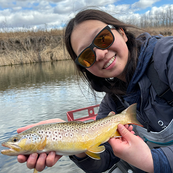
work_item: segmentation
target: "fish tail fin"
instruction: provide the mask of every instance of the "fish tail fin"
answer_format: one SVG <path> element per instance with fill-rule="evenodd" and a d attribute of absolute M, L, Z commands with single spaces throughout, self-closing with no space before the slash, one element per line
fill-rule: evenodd
<path fill-rule="evenodd" d="M 121 113 L 125 113 L 127 115 L 128 119 L 128 124 L 133 124 L 142 126 L 137 119 L 136 114 L 136 110 L 137 104 L 136 103 L 131 105 Z"/>

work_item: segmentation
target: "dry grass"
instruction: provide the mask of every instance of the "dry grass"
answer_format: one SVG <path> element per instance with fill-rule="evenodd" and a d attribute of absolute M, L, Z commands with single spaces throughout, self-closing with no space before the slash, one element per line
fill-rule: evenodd
<path fill-rule="evenodd" d="M 164 36 L 173 36 L 173 26 L 171 27 L 162 27 L 148 28 L 144 29 L 149 32 L 153 35 L 157 35 L 160 34 Z"/>
<path fill-rule="evenodd" d="M 66 52 L 63 40 L 63 31 L 61 30 L 53 30 L 49 31 L 40 31 L 34 32 L 32 31 L 22 32 L 0 33 L 0 66 L 6 65 L 21 64 L 39 62 L 49 61 L 53 61 L 69 59 L 67 52 Z"/>
<path fill-rule="evenodd" d="M 70 59 L 66 50 L 65 47 L 63 40 L 63 30 L 59 30 L 55 29 L 50 31 L 40 30 L 36 32 L 34 31 L 26 31 L 14 32 L 6 33 L 8 32 L 0 33 L 0 66 L 18 64 L 22 64 L 39 62 L 50 61 L 56 61 L 61 60 Z M 158 28 L 145 28 L 144 30 L 152 34 L 152 35 L 156 35 L 160 34 L 166 36 L 168 36 L 173 35 L 173 27 L 164 27 L 160 28 L 156 27 Z"/>

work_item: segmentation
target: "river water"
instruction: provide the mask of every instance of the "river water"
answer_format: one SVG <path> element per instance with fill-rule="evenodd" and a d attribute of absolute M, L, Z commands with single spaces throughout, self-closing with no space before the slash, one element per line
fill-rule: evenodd
<path fill-rule="evenodd" d="M 75 67 L 73 63 L 69 60 L 67 61 L 49 62 L 40 64 L 36 64 L 20 65 L 0 67 L 0 143 L 1 143 L 13 135 L 17 134 L 16 130 L 21 127 L 41 121 L 54 118 L 60 118 L 67 121 L 66 112 L 72 110 L 81 108 L 97 104 L 99 104 L 102 98 L 103 98 L 103 94 L 97 92 L 97 99 L 95 99 L 92 93 L 86 84 L 81 80 L 77 81 Z M 13 172 L 18 173 L 28 173 L 34 171 L 27 168 L 25 163 L 22 164 L 17 162 L 17 156 L 5 156 L 0 153 L 0 173 L 9 173 Z M 52 173 L 56 172 L 61 173 L 82 173 L 83 171 L 78 168 L 67 156 L 63 156 L 57 163 L 56 165 L 50 168 L 47 168 L 42 172 L 47 173 Z M 0 145 L 0 150 L 6 149 Z"/>

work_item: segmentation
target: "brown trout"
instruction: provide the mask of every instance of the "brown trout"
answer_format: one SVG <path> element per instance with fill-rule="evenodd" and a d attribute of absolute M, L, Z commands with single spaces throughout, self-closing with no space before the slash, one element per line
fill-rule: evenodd
<path fill-rule="evenodd" d="M 114 112 L 110 112 L 108 116 L 102 119 L 86 123 L 77 121 L 67 122 L 53 123 L 40 125 L 33 127 L 14 136 L 7 140 L 7 141 L 2 143 L 2 146 L 10 148 L 7 150 L 2 150 L 1 153 L 5 155 L 16 156 L 20 154 L 27 155 L 34 153 L 40 153 L 54 151 L 59 155 L 73 155 L 84 152 L 90 157 L 94 159 L 100 159 L 99 153 L 104 152 L 105 148 L 102 144 L 108 141 L 110 138 L 120 136 L 117 130 L 118 124 L 140 124 L 136 118 L 136 104 L 133 104 L 119 114 L 115 114 Z"/>

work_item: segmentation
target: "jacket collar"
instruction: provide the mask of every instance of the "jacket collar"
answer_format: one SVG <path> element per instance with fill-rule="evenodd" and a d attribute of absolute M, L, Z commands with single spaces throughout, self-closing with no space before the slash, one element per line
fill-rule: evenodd
<path fill-rule="evenodd" d="M 140 49 L 140 54 L 139 54 L 137 66 L 134 74 L 131 81 L 130 82 L 127 89 L 127 93 L 130 93 L 138 82 L 145 72 L 146 69 L 149 63 L 153 53 L 155 46 L 156 43 L 158 38 L 161 38 L 158 36 L 152 36 L 148 33 L 143 33 L 137 37 L 137 41 L 138 40 L 142 42 L 142 45 Z"/>

